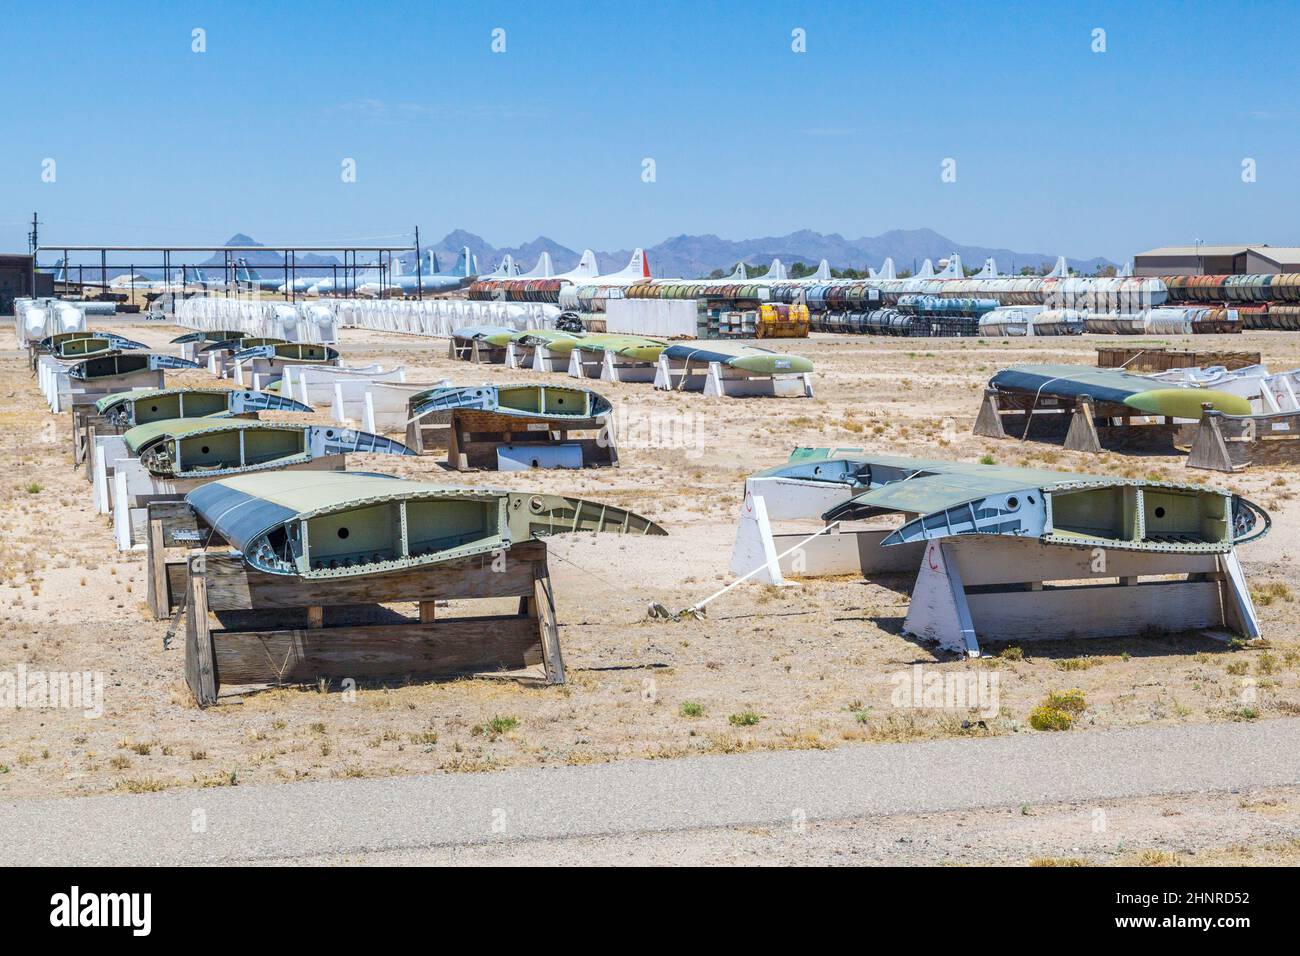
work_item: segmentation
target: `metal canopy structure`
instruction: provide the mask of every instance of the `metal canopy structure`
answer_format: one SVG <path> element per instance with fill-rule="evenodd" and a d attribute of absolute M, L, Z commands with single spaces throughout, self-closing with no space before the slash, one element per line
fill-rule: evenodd
<path fill-rule="evenodd" d="M 299 277 L 334 278 L 334 288 L 347 287 L 356 290 L 359 273 L 375 270 L 382 288 L 388 285 L 394 256 L 409 252 L 419 253 L 418 231 L 415 244 L 357 245 L 344 244 L 324 245 L 315 243 L 260 245 L 185 244 L 181 245 L 135 245 L 40 242 L 35 249 L 37 268 L 50 269 L 51 265 L 38 262 L 42 254 L 61 254 L 65 270 L 64 284 L 88 285 L 109 289 L 109 270 L 134 276 L 138 270 L 162 271 L 162 280 L 170 281 L 173 269 L 216 268 L 209 263 L 186 261 L 186 254 L 209 253 L 222 256 L 221 292 L 228 295 L 239 291 L 238 258 L 250 254 L 278 254 L 281 264 L 248 263 L 250 269 L 266 270 L 272 278 L 282 274 L 289 300 L 297 299 L 296 281 Z M 336 253 L 342 262 L 298 264 L 299 255 Z M 97 255 L 100 262 L 71 264 L 70 257 L 76 253 Z M 119 291 L 136 291 L 133 281 Z M 360 255 L 374 258 L 375 262 L 359 262 Z"/>

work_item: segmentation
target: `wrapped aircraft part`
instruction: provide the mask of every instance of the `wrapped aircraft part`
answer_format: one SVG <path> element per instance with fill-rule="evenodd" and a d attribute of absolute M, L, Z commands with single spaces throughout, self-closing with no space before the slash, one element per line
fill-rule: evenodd
<path fill-rule="evenodd" d="M 1239 310 L 1241 315 L 1244 329 L 1260 329 L 1264 328 L 1286 330 L 1300 330 L 1300 305 L 1280 304 L 1272 304 L 1263 312 L 1243 309 Z"/>
<path fill-rule="evenodd" d="M 1033 318 L 1045 309 L 1041 306 L 1003 306 L 987 312 L 980 317 L 979 331 L 980 335 L 999 336 L 1024 336 L 1032 334 Z"/>
<path fill-rule="evenodd" d="M 1228 309 L 1222 308 L 1188 309 L 1191 322 L 1192 333 L 1203 334 L 1234 333 L 1241 331 L 1239 310 L 1235 308 Z"/>
<path fill-rule="evenodd" d="M 905 295 L 899 297 L 897 305 L 901 309 L 927 315 L 961 315 L 977 317 L 998 307 L 997 299 L 958 298 L 923 295 Z"/>
<path fill-rule="evenodd" d="M 1081 334 L 1084 330 L 1084 313 L 1078 310 L 1070 309 L 1054 309 L 1048 308 L 1036 314 L 1032 319 L 1033 332 L 1034 336 L 1053 335 L 1072 335 Z"/>

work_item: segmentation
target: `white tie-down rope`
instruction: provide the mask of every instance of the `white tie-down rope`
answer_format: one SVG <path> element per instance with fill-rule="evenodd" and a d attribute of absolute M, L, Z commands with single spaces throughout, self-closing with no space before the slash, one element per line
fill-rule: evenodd
<path fill-rule="evenodd" d="M 779 570 L 779 563 L 781 559 L 798 550 L 812 540 L 838 526 L 841 522 L 837 520 L 832 522 L 780 554 L 774 558 L 758 566 L 743 576 L 732 582 L 709 596 L 677 613 L 673 618 L 680 618 L 700 612 L 705 606 L 755 575 L 766 568 L 775 565 Z"/>

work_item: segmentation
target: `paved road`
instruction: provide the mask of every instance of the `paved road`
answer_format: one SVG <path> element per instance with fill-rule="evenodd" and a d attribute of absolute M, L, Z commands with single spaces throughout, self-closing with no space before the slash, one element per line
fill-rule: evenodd
<path fill-rule="evenodd" d="M 1127 797 L 1300 784 L 1300 718 L 1269 721 L 1050 734 L 1027 732 L 1000 738 L 844 747 L 833 751 L 776 752 L 557 768 L 178 791 L 146 794 L 0 803 L 0 841 L 9 864 L 182 864 L 363 854 L 412 848 L 715 828 L 753 824 L 788 824 L 797 812 L 814 821 L 1028 804 L 1115 800 Z"/>

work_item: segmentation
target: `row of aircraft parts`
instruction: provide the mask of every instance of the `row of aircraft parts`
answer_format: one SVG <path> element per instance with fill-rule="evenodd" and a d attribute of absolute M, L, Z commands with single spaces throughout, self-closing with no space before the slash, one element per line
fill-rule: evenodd
<path fill-rule="evenodd" d="M 412 417 L 423 417 L 431 413 L 463 409 L 499 413 L 521 418 L 560 420 L 588 420 L 608 415 L 613 408 L 607 399 L 591 390 L 562 386 L 532 385 L 484 385 L 463 387 L 440 387 L 417 393 L 409 399 Z"/>
<path fill-rule="evenodd" d="M 665 529 L 643 517 L 613 506 L 563 496 L 449 487 L 370 474 L 320 473 L 309 476 L 273 473 L 224 479 L 206 484 L 189 493 L 186 500 L 217 534 L 243 553 L 249 565 L 264 572 L 308 578 L 332 578 L 372 574 L 442 563 L 464 557 L 500 551 L 530 539 L 577 532 L 612 532 L 622 534 L 665 535 Z"/>
<path fill-rule="evenodd" d="M 113 351 L 144 350 L 145 345 L 115 333 L 104 331 L 77 331 L 56 334 L 41 340 L 38 346 L 39 350 L 60 359 L 80 359 L 91 355 Z"/>
<path fill-rule="evenodd" d="M 173 355 L 133 352 L 117 352 L 84 360 L 70 367 L 68 373 L 71 378 L 88 383 L 100 380 L 105 380 L 141 372 L 171 369 L 200 369 L 200 364 Z"/>
<path fill-rule="evenodd" d="M 227 329 L 228 330 L 196 331 L 184 334 L 171 340 L 171 344 L 183 344 L 216 343 L 234 340 L 241 340 L 250 334 L 244 331 Z"/>
<path fill-rule="evenodd" d="M 1215 302 L 1242 303 L 1280 301 L 1287 302 L 1300 302 L 1300 273 L 1276 274 L 1192 275 L 1167 276 L 1162 278 L 1171 302 Z"/>
<path fill-rule="evenodd" d="M 128 430 L 123 437 L 127 448 L 151 474 L 163 478 L 210 478 L 223 475 L 275 469 L 302 464 L 319 457 L 352 453 L 415 454 L 404 445 L 385 437 L 335 426 L 299 425 L 245 419 L 204 417 L 160 420 L 138 425 Z"/>
<path fill-rule="evenodd" d="M 205 417 L 236 416 L 264 410 L 295 412 L 312 412 L 313 408 L 289 398 L 263 391 L 190 388 L 165 388 L 136 390 L 108 395 L 96 401 L 96 410 L 111 426 L 123 429 L 160 420 Z"/>

